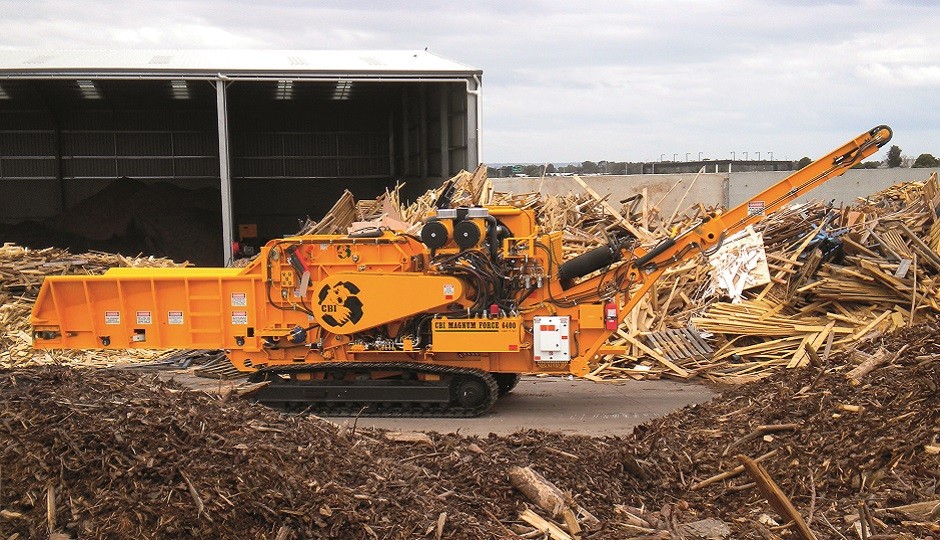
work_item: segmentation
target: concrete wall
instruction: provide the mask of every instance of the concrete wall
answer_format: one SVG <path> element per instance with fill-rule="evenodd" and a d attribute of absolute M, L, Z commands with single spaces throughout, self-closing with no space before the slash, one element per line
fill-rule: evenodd
<path fill-rule="evenodd" d="M 652 206 L 658 204 L 661 214 L 672 213 L 678 205 L 682 204 L 682 210 L 695 203 L 702 203 L 707 206 L 724 205 L 728 173 L 710 173 L 699 175 L 696 180 L 695 174 L 671 174 L 611 176 L 586 176 L 580 177 L 602 196 L 610 194 L 608 201 L 616 208 L 620 208 L 620 201 L 631 196 L 647 190 L 648 204 Z M 501 178 L 493 179 L 494 186 L 497 191 L 505 191 L 517 193 L 536 192 L 541 188 L 542 193 L 550 194 L 583 193 L 583 189 L 572 177 L 546 177 L 543 181 L 538 178 Z M 688 190 L 688 195 L 683 197 Z"/>
<path fill-rule="evenodd" d="M 602 196 L 610 194 L 609 200 L 617 209 L 621 200 L 647 189 L 648 204 L 659 206 L 661 214 L 672 213 L 678 205 L 683 212 L 696 202 L 711 206 L 734 207 L 746 201 L 765 189 L 789 175 L 793 171 L 764 171 L 756 172 L 712 173 L 699 175 L 691 174 L 656 174 L 617 176 L 583 176 L 582 179 Z M 835 200 L 836 205 L 854 203 L 860 197 L 871 195 L 899 182 L 924 180 L 939 169 L 898 169 L 851 170 L 809 192 L 797 200 Z M 524 193 L 540 191 L 549 194 L 584 193 L 582 187 L 571 177 L 546 177 L 543 181 L 538 178 L 493 178 L 495 190 L 502 192 Z"/>
<path fill-rule="evenodd" d="M 847 171 L 844 175 L 829 181 L 809 192 L 798 200 L 816 200 L 827 201 L 834 200 L 836 205 L 856 203 L 857 198 L 871 195 L 899 182 L 924 180 L 939 169 L 917 169 L 896 168 L 892 169 L 856 169 Z M 736 206 L 749 199 L 774 183 L 786 177 L 790 172 L 743 172 L 730 174 L 729 200 L 730 206 Z"/>

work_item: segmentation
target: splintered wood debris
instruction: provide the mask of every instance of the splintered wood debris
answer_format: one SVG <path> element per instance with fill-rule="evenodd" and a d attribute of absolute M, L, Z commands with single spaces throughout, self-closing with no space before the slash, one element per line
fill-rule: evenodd
<path fill-rule="evenodd" d="M 0 368 L 6 368 L 30 365 L 55 364 L 79 365 L 100 367 L 121 361 L 142 360 L 152 361 L 170 353 L 140 349 L 130 352 L 100 350 L 42 352 L 32 351 L 31 329 L 29 323 L 29 317 L 44 278 L 49 275 L 81 274 L 88 275 L 102 274 L 111 267 L 142 267 L 159 268 L 183 266 L 165 258 L 147 257 L 134 257 L 98 252 L 92 252 L 76 255 L 60 248 L 29 249 L 7 243 L 0 246 Z"/>
<path fill-rule="evenodd" d="M 715 399 L 639 426 L 630 437 L 593 438 L 534 431 L 482 438 L 433 433 L 408 434 L 336 425 L 308 415 L 285 415 L 234 397 L 209 396 L 141 373 L 107 369 L 77 370 L 54 365 L 0 372 L 0 533 L 5 538 L 262 538 L 288 540 L 311 538 L 453 539 L 509 538 L 604 539 L 928 538 L 940 534 L 940 346 L 933 326 L 918 326 L 860 344 L 858 352 L 885 359 L 853 382 L 847 375 L 857 360 L 847 353 L 833 353 L 822 364 L 774 375 L 749 385 L 729 387 Z"/>
<path fill-rule="evenodd" d="M 664 376 L 753 384 L 730 387 L 717 399 L 642 425 L 629 437 L 600 439 L 527 431 L 504 437 L 471 438 L 454 435 L 390 433 L 339 427 L 311 416 L 284 416 L 237 399 L 238 391 L 212 397 L 127 371 L 67 369 L 36 364 L 105 365 L 125 359 L 120 353 L 97 351 L 49 355 L 29 350 L 28 314 L 45 274 L 99 273 L 111 266 L 173 266 L 172 261 L 95 253 L 74 255 L 62 250 L 28 250 L 7 244 L 0 251 L 0 367 L 17 369 L 0 373 L 0 535 L 9 538 L 133 537 L 137 538 L 246 537 L 271 538 L 634 538 L 926 538 L 940 534 L 940 347 L 936 335 L 940 262 L 940 225 L 934 210 L 940 203 L 936 175 L 925 181 L 900 184 L 841 209 L 808 202 L 775 213 L 754 230 L 762 237 L 770 282 L 741 290 L 740 301 L 722 298 L 711 284 L 709 262 L 695 259 L 670 270 L 611 339 L 633 352 L 601 358 L 590 378 L 601 381 Z M 494 193 L 483 170 L 456 176 L 454 205 L 497 203 L 534 208 L 545 227 L 565 231 L 568 258 L 600 244 L 626 222 L 655 239 L 713 209 L 693 206 L 685 213 L 661 217 L 655 205 L 629 203 L 618 208 L 595 192 L 553 196 Z M 371 202 L 344 196 L 324 220 L 309 223 L 310 232 L 342 232 L 355 223 L 381 222 L 412 230 L 443 193 L 435 189 L 412 204 L 403 204 L 396 189 Z M 168 358 L 148 352 L 133 351 L 135 358 Z M 784 366 L 805 368 L 779 373 Z"/>
<path fill-rule="evenodd" d="M 937 178 L 935 173 L 926 180 L 901 183 L 845 207 L 832 207 L 816 202 L 796 204 L 771 215 L 709 259 L 699 257 L 666 271 L 644 300 L 625 319 L 608 344 L 625 348 L 626 353 L 599 357 L 589 378 L 600 381 L 669 377 L 679 378 L 704 377 L 713 381 L 736 384 L 763 377 L 780 368 L 806 365 L 814 355 L 855 348 L 859 343 L 895 329 L 936 321 L 940 308 L 940 220 L 934 210 L 940 203 Z M 473 172 L 463 171 L 453 178 L 451 206 L 507 204 L 534 209 L 543 229 L 564 231 L 564 258 L 569 259 L 606 242 L 611 233 L 632 234 L 651 243 L 717 209 L 694 204 L 669 216 L 661 216 L 658 206 L 637 196 L 622 202 L 609 200 L 582 182 L 585 192 L 554 195 L 535 193 L 496 193 L 483 165 Z M 60 362 L 105 365 L 127 356 L 115 352 L 68 353 L 54 357 L 29 351 L 28 313 L 42 277 L 48 274 L 101 272 L 109 266 L 168 266 L 170 260 L 124 257 L 99 253 L 72 255 L 62 250 L 27 250 L 9 244 L 0 251 L 0 292 L 5 298 L 0 311 L 0 366 Z M 427 192 L 411 204 L 401 199 L 401 185 L 374 200 L 358 200 L 346 191 L 322 220 L 303 223 L 301 234 L 334 234 L 377 225 L 416 234 L 422 220 L 443 196 L 447 185 Z M 698 335 L 699 339 L 677 336 L 669 331 Z M 157 353 L 141 353 L 151 360 Z"/>
<path fill-rule="evenodd" d="M 779 368 L 805 366 L 813 355 L 852 349 L 864 341 L 899 328 L 936 321 L 940 308 L 938 285 L 940 273 L 940 221 L 933 210 L 940 204 L 940 191 L 935 173 L 926 180 L 898 184 L 846 207 L 831 207 L 819 202 L 797 203 L 773 214 L 709 259 L 698 258 L 668 270 L 612 337 L 609 345 L 626 347 L 628 353 L 599 357 L 589 378 L 601 381 L 663 377 L 687 378 L 699 376 L 718 382 L 737 384 L 764 377 Z M 494 193 L 482 167 L 473 173 L 464 172 L 454 177 L 455 193 L 452 205 L 507 204 L 534 209 L 544 229 L 564 232 L 564 257 L 568 259 L 604 243 L 611 232 L 629 233 L 651 243 L 717 209 L 694 204 L 684 211 L 662 216 L 657 206 L 637 197 L 624 201 L 619 207 L 581 181 L 585 192 L 554 196 L 537 193 Z M 412 204 L 402 204 L 397 189 L 360 207 L 386 209 L 381 215 L 412 224 L 411 233 L 443 193 L 441 189 L 430 191 Z M 699 340 L 682 339 L 678 343 L 666 333 L 670 330 L 698 334 Z M 706 347 L 693 346 L 701 340 Z"/>

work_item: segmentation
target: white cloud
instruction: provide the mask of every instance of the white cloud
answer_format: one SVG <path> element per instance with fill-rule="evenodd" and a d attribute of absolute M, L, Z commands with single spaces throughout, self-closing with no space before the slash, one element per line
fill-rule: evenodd
<path fill-rule="evenodd" d="M 773 151 L 778 158 L 820 154 L 878 123 L 892 124 L 904 153 L 940 152 L 940 110 L 933 105 L 940 80 L 940 47 L 936 46 L 936 29 L 940 24 L 940 9 L 931 2 L 762 0 L 758 1 L 680 0 L 666 3 L 635 0 L 525 0 L 514 2 L 495 0 L 458 4 L 425 1 L 377 3 L 369 2 L 173 0 L 141 3 L 112 0 L 0 0 L 0 46 L 22 48 L 136 48 L 429 49 L 484 70 L 484 150 L 487 161 L 597 160 L 602 159 L 653 160 L 664 154 L 727 157 L 733 152 Z"/>

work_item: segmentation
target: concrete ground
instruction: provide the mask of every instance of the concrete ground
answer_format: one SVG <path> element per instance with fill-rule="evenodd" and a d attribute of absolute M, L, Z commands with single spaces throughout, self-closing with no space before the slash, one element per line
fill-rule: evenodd
<path fill-rule="evenodd" d="M 705 386 L 694 383 L 683 383 L 664 380 L 600 383 L 564 377 L 545 377 L 525 376 L 511 393 L 503 397 L 484 415 L 474 418 L 376 418 L 362 417 L 357 420 L 346 417 L 328 419 L 341 425 L 355 422 L 358 428 L 374 427 L 400 431 L 427 431 L 484 436 L 489 434 L 506 435 L 524 429 L 535 429 L 560 432 L 572 435 L 601 436 L 626 436 L 637 426 L 652 418 L 663 416 L 690 404 L 708 401 L 714 394 Z M 209 392 L 217 392 L 224 386 L 234 386 L 238 381 L 220 381 L 193 376 L 191 370 L 161 371 L 157 372 L 162 379 L 173 379 L 187 386 Z"/>
<path fill-rule="evenodd" d="M 505 435 L 524 429 L 538 429 L 574 435 L 601 436 L 624 436 L 632 432 L 633 427 L 653 418 L 663 416 L 687 405 L 708 401 L 714 394 L 703 385 L 660 380 L 652 381 L 631 381 L 620 383 L 597 383 L 581 379 L 571 379 L 556 377 L 527 377 L 523 378 L 513 392 L 499 399 L 489 412 L 479 417 L 462 419 L 394 418 L 358 418 L 357 427 L 373 427 L 404 431 L 429 431 L 484 436 L 490 433 Z M 340 424 L 353 422 L 352 418 L 329 418 Z"/>

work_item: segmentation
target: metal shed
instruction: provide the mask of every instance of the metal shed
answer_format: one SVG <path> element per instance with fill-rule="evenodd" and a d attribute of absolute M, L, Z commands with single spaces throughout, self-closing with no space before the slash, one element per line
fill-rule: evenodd
<path fill-rule="evenodd" d="M 346 188 L 361 197 L 372 197 L 404 180 L 407 194 L 418 194 L 437 182 L 480 163 L 481 70 L 422 51 L 0 51 L 0 224 L 52 219 L 116 182 L 168 183 L 187 189 L 218 188 L 222 245 L 218 260 L 230 261 L 238 224 L 255 224 L 262 239 L 295 232 L 299 218 L 322 215 Z"/>

